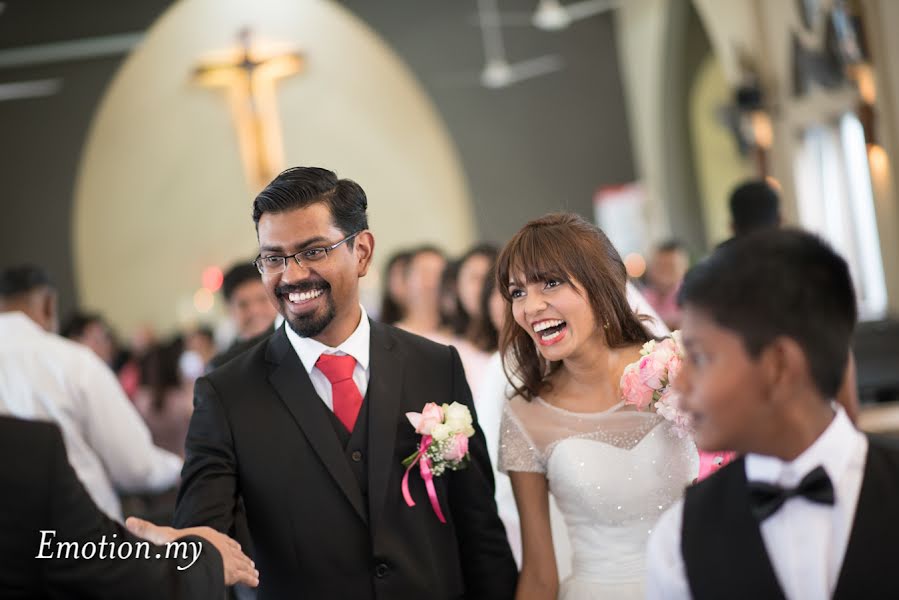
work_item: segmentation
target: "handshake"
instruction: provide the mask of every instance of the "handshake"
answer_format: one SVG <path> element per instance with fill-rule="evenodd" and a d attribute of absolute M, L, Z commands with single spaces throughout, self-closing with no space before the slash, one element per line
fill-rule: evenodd
<path fill-rule="evenodd" d="M 259 583 L 259 574 L 252 560 L 243 553 L 239 544 L 229 537 L 209 527 L 196 527 L 180 529 L 164 526 L 159 526 L 139 518 L 129 517 L 126 521 L 125 525 L 129 532 L 156 545 L 164 545 L 186 536 L 198 536 L 210 543 L 218 551 L 222 558 L 224 571 L 224 585 L 229 586 L 240 583 L 255 588 Z"/>

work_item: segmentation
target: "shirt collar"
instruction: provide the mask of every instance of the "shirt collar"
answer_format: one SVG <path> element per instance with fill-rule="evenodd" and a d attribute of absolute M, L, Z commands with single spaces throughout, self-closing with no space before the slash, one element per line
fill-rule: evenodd
<path fill-rule="evenodd" d="M 34 335 L 46 334 L 46 331 L 23 312 L 19 311 L 11 311 L 9 312 L 0 313 L 0 328 L 6 330 L 4 336 L 10 339 L 14 339 L 13 336 L 19 337 L 27 334 Z"/>
<path fill-rule="evenodd" d="M 808 448 L 792 461 L 784 461 L 775 457 L 749 453 L 746 458 L 746 470 L 747 480 L 778 484 L 784 486 L 796 486 L 805 475 L 819 465 L 823 467 L 831 479 L 835 482 L 841 478 L 853 457 L 852 449 L 863 436 L 852 424 L 842 407 L 834 403 L 836 415 L 823 433 Z"/>
<path fill-rule="evenodd" d="M 364 370 L 368 371 L 370 350 L 370 325 L 367 313 L 364 307 L 360 305 L 361 315 L 359 324 L 350 336 L 336 348 L 332 348 L 313 339 L 299 336 L 290 326 L 288 322 L 284 325 L 288 339 L 301 361 L 307 373 L 311 373 L 321 354 L 351 355 Z"/>

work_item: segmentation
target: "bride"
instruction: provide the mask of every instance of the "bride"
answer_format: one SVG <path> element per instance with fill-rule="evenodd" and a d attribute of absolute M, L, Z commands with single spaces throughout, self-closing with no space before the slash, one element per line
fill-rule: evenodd
<path fill-rule="evenodd" d="M 652 411 L 641 412 L 622 401 L 619 382 L 626 365 L 639 360 L 641 346 L 652 338 L 625 298 L 626 272 L 618 253 L 600 230 L 574 214 L 554 214 L 530 222 L 505 246 L 497 262 L 496 278 L 513 318 L 506 320 L 501 337 L 501 351 L 515 395 L 505 407 L 500 438 L 500 469 L 509 474 L 520 516 L 523 548 L 522 568 L 516 599 L 558 599 L 570 600 L 643 598 L 646 543 L 656 520 L 697 475 L 697 451 L 691 440 L 678 437 L 667 420 Z M 560 585 L 551 537 L 548 494 L 552 493 L 565 518 L 573 553 L 571 575 Z"/>

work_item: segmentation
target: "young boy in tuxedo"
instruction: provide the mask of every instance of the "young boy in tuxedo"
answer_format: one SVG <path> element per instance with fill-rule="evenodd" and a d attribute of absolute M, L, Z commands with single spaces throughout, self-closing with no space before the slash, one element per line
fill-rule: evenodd
<path fill-rule="evenodd" d="M 720 249 L 688 274 L 682 287 L 684 365 L 676 383 L 682 394 L 682 406 L 694 419 L 696 444 L 705 451 L 735 450 L 743 455 L 708 479 L 687 489 L 685 498 L 664 514 L 651 535 L 648 552 L 648 598 L 753 599 L 898 598 L 899 586 L 892 551 L 899 534 L 899 445 L 858 432 L 833 398 L 841 384 L 856 318 L 855 296 L 847 265 L 830 247 L 813 235 L 794 230 L 773 230 L 751 235 Z"/>

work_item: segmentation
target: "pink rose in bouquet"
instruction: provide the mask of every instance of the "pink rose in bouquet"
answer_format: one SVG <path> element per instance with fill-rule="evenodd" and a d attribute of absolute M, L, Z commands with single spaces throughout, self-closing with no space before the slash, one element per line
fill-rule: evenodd
<path fill-rule="evenodd" d="M 638 409 L 643 410 L 648 407 L 652 400 L 655 390 L 647 385 L 642 378 L 638 363 L 630 364 L 625 370 L 620 383 L 621 391 L 627 403 L 636 405 Z"/>
<path fill-rule="evenodd" d="M 642 357 L 638 363 L 638 371 L 641 379 L 646 386 L 655 390 L 661 389 L 665 375 L 665 367 L 666 363 L 652 354 Z"/>
<path fill-rule="evenodd" d="M 679 373 L 682 366 L 682 359 L 680 355 L 676 353 L 672 355 L 667 364 L 667 369 L 669 382 L 675 381 Z"/>
<path fill-rule="evenodd" d="M 682 355 L 679 332 L 674 332 L 671 337 L 658 342 L 654 341 L 647 342 L 641 350 L 641 359 L 625 368 L 620 383 L 621 392 L 625 403 L 635 405 L 639 411 L 654 408 L 658 414 L 671 421 L 678 435 L 687 435 L 690 430 L 690 418 L 679 407 L 676 394 L 671 386 L 682 366 Z"/>
<path fill-rule="evenodd" d="M 443 451 L 443 459 L 450 461 L 458 461 L 463 459 L 468 453 L 468 436 L 463 433 L 458 433 L 448 439 Z"/>

